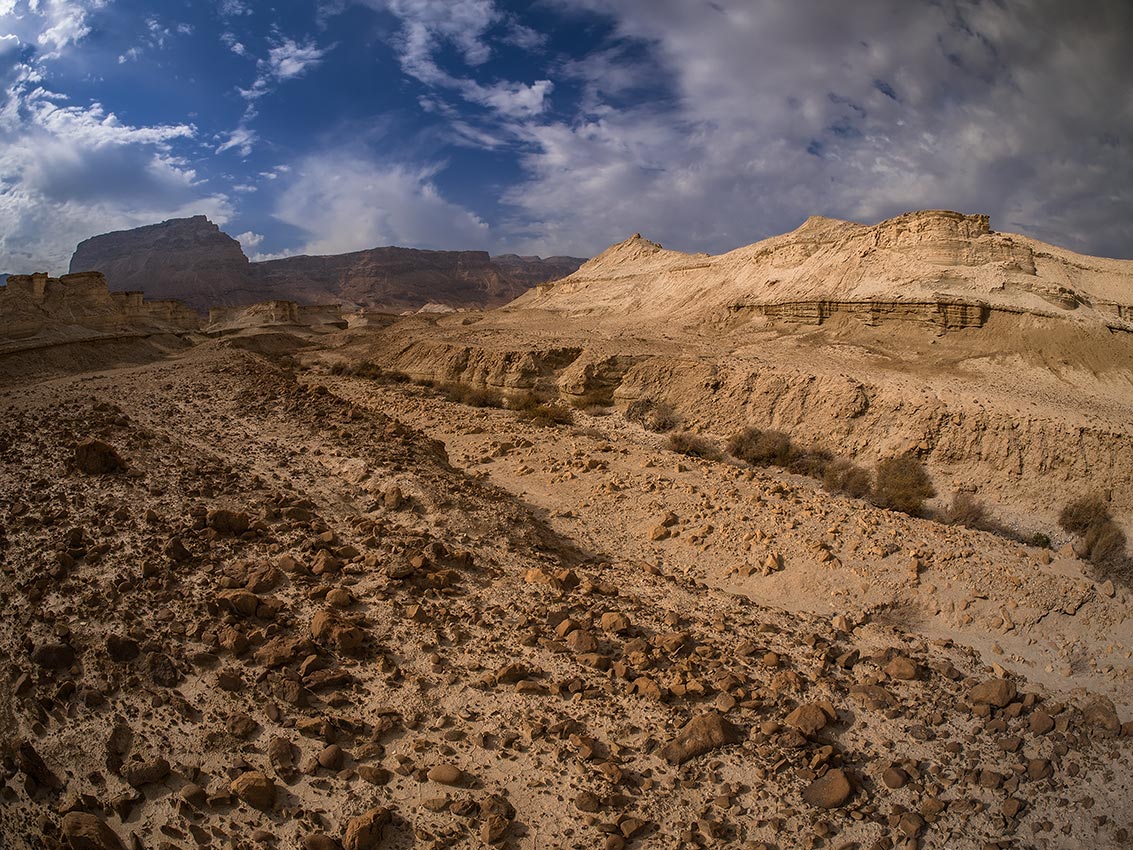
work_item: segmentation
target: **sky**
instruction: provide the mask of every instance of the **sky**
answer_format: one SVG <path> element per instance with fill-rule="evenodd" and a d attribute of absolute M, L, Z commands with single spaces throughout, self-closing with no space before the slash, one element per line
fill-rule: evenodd
<path fill-rule="evenodd" d="M 95 234 L 203 213 L 240 241 L 251 259 L 351 251 L 381 245 L 590 256 L 636 232 L 674 249 L 718 253 L 793 229 L 813 214 L 871 223 L 917 208 L 991 214 L 993 229 L 1028 235 L 1086 253 L 1133 258 L 1133 4 L 1128 0 L 608 0 L 285 0 L 0 0 L 0 272 L 64 271 L 77 242 Z"/>

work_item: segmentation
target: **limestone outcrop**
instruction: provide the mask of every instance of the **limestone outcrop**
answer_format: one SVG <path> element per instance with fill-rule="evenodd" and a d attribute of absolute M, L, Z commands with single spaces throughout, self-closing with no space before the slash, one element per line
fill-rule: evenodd
<path fill-rule="evenodd" d="M 115 288 L 142 289 L 153 296 L 179 298 L 202 312 L 217 306 L 235 306 L 275 300 L 288 300 L 303 304 L 337 303 L 352 307 L 399 313 L 416 310 L 431 302 L 451 308 L 489 308 L 509 302 L 533 285 L 571 274 L 584 262 L 580 258 L 504 255 L 494 258 L 484 251 L 435 251 L 396 247 L 383 247 L 329 256 L 297 256 L 251 263 L 237 242 L 202 215 L 93 237 L 79 244 L 70 264 L 70 271 L 101 270 Z"/>
<path fill-rule="evenodd" d="M 853 314 L 870 324 L 884 318 L 930 321 L 946 330 L 967 327 L 993 309 L 1133 330 L 1133 262 L 1084 256 L 1022 236 L 992 232 L 988 216 L 920 210 L 870 226 L 813 216 L 796 230 L 716 256 L 670 251 L 638 235 L 611 247 L 560 282 L 540 286 L 518 299 L 513 308 L 547 310 L 573 316 L 601 315 L 606 323 L 647 324 L 661 320 L 696 324 L 730 315 L 820 323 L 834 313 Z"/>
<path fill-rule="evenodd" d="M 26 340 L 33 338 L 86 337 L 118 333 L 194 332 L 199 326 L 199 317 L 184 304 L 171 300 L 145 301 L 142 291 L 111 292 L 104 276 L 96 271 L 51 278 L 46 274 L 10 275 L 0 291 L 0 341 Z"/>

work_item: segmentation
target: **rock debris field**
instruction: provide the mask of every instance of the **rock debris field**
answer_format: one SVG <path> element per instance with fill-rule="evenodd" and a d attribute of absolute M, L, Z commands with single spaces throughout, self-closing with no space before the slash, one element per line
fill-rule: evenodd
<path fill-rule="evenodd" d="M 127 848 L 664 848 L 1121 847 L 1131 842 L 1133 774 L 1125 657 L 1077 669 L 1073 658 L 1026 654 L 1027 615 L 994 633 L 1003 657 L 931 633 L 934 617 L 980 630 L 991 604 L 1042 605 L 1042 582 L 989 583 L 967 604 L 928 614 L 924 630 L 901 620 L 935 581 L 966 598 L 1002 557 L 1039 568 L 1029 549 L 954 528 L 930 552 L 931 525 L 810 491 L 793 479 L 669 455 L 607 417 L 553 430 L 517 423 L 508 411 L 473 411 L 413 387 L 393 388 L 280 365 L 245 351 L 202 345 L 181 356 L 144 366 L 1 388 L 0 641 L 7 660 L 0 675 L 0 830 L 5 848 Z M 1128 592 L 1075 579 L 1083 599 L 1062 598 L 1050 618 L 1092 618 L 1076 639 L 1094 653 Z M 646 496 L 619 464 L 632 463 L 655 484 Z M 867 562 L 885 565 L 864 580 L 878 591 L 857 589 Z M 852 535 L 829 530 L 863 514 Z M 814 582 L 812 602 L 790 604 Z M 947 565 L 944 548 L 966 563 Z"/>

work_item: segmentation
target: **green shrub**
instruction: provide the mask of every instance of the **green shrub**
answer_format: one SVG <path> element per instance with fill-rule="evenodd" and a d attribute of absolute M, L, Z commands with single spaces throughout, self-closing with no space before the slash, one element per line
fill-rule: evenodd
<path fill-rule="evenodd" d="M 872 477 L 869 470 L 855 464 L 847 458 L 836 458 L 829 463 L 822 478 L 824 488 L 829 492 L 845 494 L 853 498 L 866 498 L 872 493 Z"/>
<path fill-rule="evenodd" d="M 719 447 L 712 441 L 702 436 L 686 431 L 681 431 L 670 434 L 668 441 L 668 449 L 681 454 L 712 460 L 718 459 L 722 456 Z"/>
<path fill-rule="evenodd" d="M 924 465 L 916 458 L 909 453 L 901 456 L 884 459 L 877 465 L 873 493 L 876 503 L 880 506 L 917 516 L 923 514 L 925 501 L 935 495 L 935 491 Z"/>

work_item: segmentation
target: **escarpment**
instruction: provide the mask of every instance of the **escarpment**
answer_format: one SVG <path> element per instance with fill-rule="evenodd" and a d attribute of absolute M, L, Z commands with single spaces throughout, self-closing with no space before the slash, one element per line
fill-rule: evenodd
<path fill-rule="evenodd" d="M 912 452 L 928 462 L 944 494 L 960 488 L 1046 516 L 1072 495 L 1103 490 L 1122 511 L 1133 511 L 1133 323 L 1133 262 L 1086 257 L 1018 235 L 996 233 L 986 216 L 926 210 L 869 226 L 813 216 L 795 231 L 717 256 L 671 251 L 637 234 L 603 252 L 561 281 L 540 286 L 471 325 L 442 319 L 428 326 L 394 325 L 373 348 L 378 358 L 416 377 L 510 388 L 537 387 L 571 400 L 599 392 L 623 408 L 640 399 L 666 403 L 693 429 L 723 436 L 748 426 L 784 430 L 794 438 L 870 464 L 884 456 Z M 546 351 L 574 351 L 571 362 L 547 368 Z"/>

